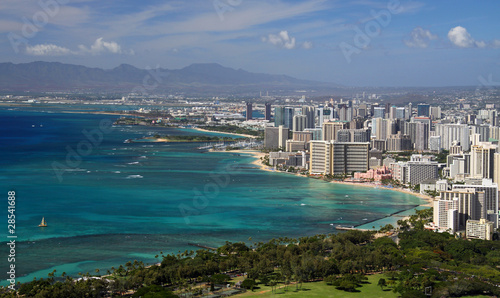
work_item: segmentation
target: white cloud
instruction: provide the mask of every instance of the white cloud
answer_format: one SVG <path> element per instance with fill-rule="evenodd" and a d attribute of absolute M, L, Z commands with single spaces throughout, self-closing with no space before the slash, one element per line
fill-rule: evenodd
<path fill-rule="evenodd" d="M 38 44 L 40 45 L 30 46 L 28 45 L 26 48 L 26 52 L 28 55 L 41 56 L 54 56 L 67 55 L 73 53 L 69 49 L 52 44 Z"/>
<path fill-rule="evenodd" d="M 89 47 L 82 45 L 78 45 L 79 51 L 73 51 L 67 48 L 52 44 L 40 44 L 32 46 L 28 45 L 26 48 L 26 52 L 28 55 L 41 56 L 47 56 L 74 55 L 83 55 L 87 54 L 96 55 L 107 53 L 116 54 L 126 54 L 133 55 L 135 54 L 133 50 L 124 51 L 118 43 L 114 42 L 107 42 L 102 39 L 104 38 L 99 38 Z"/>
<path fill-rule="evenodd" d="M 281 31 L 278 35 L 273 34 L 269 34 L 267 38 L 265 36 L 262 40 L 269 43 L 281 48 L 290 49 L 294 49 L 296 46 L 296 41 L 295 37 L 290 37 L 288 33 L 288 31 Z"/>
<path fill-rule="evenodd" d="M 192 5 L 180 6 L 164 12 L 152 6 L 146 11 L 123 16 L 106 22 L 106 27 L 112 29 L 105 32 L 111 35 L 110 30 L 116 36 L 128 36 L 132 35 L 150 36 L 154 35 L 159 36 L 169 34 L 205 33 L 210 32 L 234 32 L 254 28 L 258 26 L 282 20 L 285 20 L 323 10 L 329 5 L 327 0 L 313 0 L 291 4 L 281 0 L 271 1 L 261 0 L 257 1 L 243 1 L 241 5 L 231 6 L 232 10 L 228 10 L 223 13 L 224 20 L 222 22 L 217 12 L 210 5 L 210 10 L 193 11 Z M 165 16 L 165 22 L 150 21 L 161 15 Z M 189 11 L 188 17 L 180 19 L 177 15 L 184 13 L 185 10 Z M 167 18 L 169 12 L 175 17 Z M 158 11 L 163 13 L 159 15 Z"/>
<path fill-rule="evenodd" d="M 496 39 L 494 41 L 493 39 L 492 46 L 494 48 L 500 48 L 500 40 Z"/>
<path fill-rule="evenodd" d="M 410 34 L 410 39 L 404 40 L 405 45 L 409 47 L 420 48 L 427 48 L 431 40 L 434 40 L 438 38 L 437 35 L 432 34 L 429 30 L 424 30 L 424 29 L 420 27 L 415 27 Z"/>
<path fill-rule="evenodd" d="M 92 46 L 91 44 L 90 49 L 83 45 L 80 45 L 79 48 L 82 52 L 87 52 L 95 55 L 98 54 L 109 52 L 109 53 L 120 54 L 122 53 L 121 46 L 115 42 L 109 42 L 103 41 L 102 37 L 96 40 Z"/>
<path fill-rule="evenodd" d="M 486 42 L 482 41 L 476 41 L 475 44 L 477 47 L 482 48 L 486 47 L 487 46 Z"/>
<path fill-rule="evenodd" d="M 303 43 L 302 46 L 304 49 L 311 49 L 313 46 L 312 42 L 307 41 Z"/>
<path fill-rule="evenodd" d="M 487 44 L 483 41 L 477 41 L 472 38 L 472 37 L 464 27 L 459 26 L 452 28 L 448 33 L 448 38 L 455 46 L 463 48 L 477 47 L 481 48 L 486 47 Z"/>

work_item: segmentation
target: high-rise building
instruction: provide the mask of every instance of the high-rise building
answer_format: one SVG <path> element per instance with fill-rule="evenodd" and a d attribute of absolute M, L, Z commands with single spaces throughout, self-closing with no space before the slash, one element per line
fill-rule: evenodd
<path fill-rule="evenodd" d="M 352 129 L 360 129 L 364 128 L 364 119 L 358 117 L 353 119 L 352 119 L 349 124 L 349 128 Z"/>
<path fill-rule="evenodd" d="M 332 142 L 331 173 L 335 175 L 336 174 L 349 174 L 353 172 L 366 172 L 369 168 L 369 143 L 350 143 Z"/>
<path fill-rule="evenodd" d="M 285 124 L 285 120 L 284 122 L 285 116 L 285 108 L 282 106 L 276 106 L 275 109 L 274 118 L 275 126 L 276 128 L 280 126 Z"/>
<path fill-rule="evenodd" d="M 420 184 L 424 181 L 430 179 L 439 179 L 438 167 L 439 167 L 438 163 L 430 160 L 427 156 L 419 155 L 412 155 L 410 161 L 406 162 L 391 163 L 390 167 L 393 174 L 394 178 L 404 184 L 412 185 L 416 185 Z"/>
<path fill-rule="evenodd" d="M 411 102 L 410 102 L 407 107 L 407 110 L 405 114 L 405 119 L 411 119 L 413 115 L 413 107 Z"/>
<path fill-rule="evenodd" d="M 389 135 L 397 133 L 396 132 L 396 123 L 394 120 L 388 119 L 377 118 L 373 118 L 372 121 L 372 136 L 379 140 L 385 140 L 387 139 Z"/>
<path fill-rule="evenodd" d="M 500 127 L 494 126 L 490 126 L 490 130 L 489 134 L 491 141 L 499 141 L 500 139 Z"/>
<path fill-rule="evenodd" d="M 307 117 L 304 115 L 294 115 L 293 118 L 293 130 L 294 132 L 303 131 L 306 127 Z"/>
<path fill-rule="evenodd" d="M 472 188 L 466 188 L 464 189 L 456 189 L 449 191 L 444 191 L 440 193 L 440 199 L 434 202 L 434 207 L 437 212 L 434 212 L 434 222 L 440 227 L 446 227 L 445 223 L 443 219 L 448 214 L 444 213 L 450 209 L 457 209 L 457 225 L 453 232 L 465 229 L 467 220 L 472 219 L 479 219 L 478 204 L 475 203 L 480 199 L 484 199 L 484 192 L 479 192 Z M 442 208 L 448 204 L 447 208 Z"/>
<path fill-rule="evenodd" d="M 434 201 L 433 221 L 437 227 L 442 230 L 446 230 L 452 233 L 458 231 L 459 227 L 459 216 L 458 211 L 460 199 L 456 198 L 451 199 L 440 199 Z"/>
<path fill-rule="evenodd" d="M 414 151 L 423 151 L 428 149 L 429 133 L 429 127 L 427 123 L 419 122 L 409 122 L 405 124 L 406 126 L 405 132 L 409 135 L 413 145 Z"/>
<path fill-rule="evenodd" d="M 303 131 L 312 133 L 312 140 L 322 140 L 323 137 L 322 132 L 322 128 L 316 128 L 310 129 L 312 128 L 307 128 Z"/>
<path fill-rule="evenodd" d="M 438 166 L 437 162 L 411 162 L 411 161 L 407 163 L 407 179 L 408 179 L 407 183 L 410 185 L 417 185 L 428 179 L 439 179 L 439 173 Z"/>
<path fill-rule="evenodd" d="M 368 114 L 368 109 L 366 104 L 360 104 L 357 110 L 357 113 L 358 117 L 365 118 Z"/>
<path fill-rule="evenodd" d="M 269 149 L 276 149 L 281 148 L 285 149 L 286 147 L 286 141 L 288 138 L 288 134 L 289 130 L 283 126 L 278 126 L 280 127 L 266 127 L 265 129 L 264 144 L 264 148 Z"/>
<path fill-rule="evenodd" d="M 338 117 L 340 121 L 351 121 L 353 118 L 353 108 L 348 106 L 349 105 L 340 105 L 337 112 L 338 113 Z"/>
<path fill-rule="evenodd" d="M 293 127 L 293 121 L 294 113 L 295 111 L 293 107 L 285 107 L 284 112 L 284 127 L 290 129 L 294 128 Z"/>
<path fill-rule="evenodd" d="M 494 168 L 493 182 L 497 184 L 498 185 L 500 185 L 500 153 L 495 153 L 494 156 L 494 164 L 493 168 Z"/>
<path fill-rule="evenodd" d="M 316 118 L 316 124 L 315 122 L 316 127 L 321 127 L 323 126 L 324 118 L 324 108 L 322 107 L 320 107 L 315 110 Z"/>
<path fill-rule="evenodd" d="M 476 119 L 476 115 L 474 114 L 468 114 L 466 118 L 467 124 L 474 124 Z"/>
<path fill-rule="evenodd" d="M 395 117 L 397 119 L 405 119 L 405 108 L 403 107 L 398 107 L 396 108 Z"/>
<path fill-rule="evenodd" d="M 498 151 L 498 146 L 491 143 L 480 143 L 480 145 L 475 145 L 471 147 L 471 153 L 470 151 L 471 159 L 471 166 L 470 173 L 472 178 L 483 178 L 494 179 L 494 171 L 500 170 L 494 168 L 494 154 Z"/>
<path fill-rule="evenodd" d="M 442 138 L 442 148 L 446 150 L 450 150 L 452 145 L 454 141 L 458 142 L 464 152 L 470 151 L 470 130 L 468 125 L 462 124 L 436 124 L 436 135 L 440 135 Z"/>
<path fill-rule="evenodd" d="M 397 107 L 395 106 L 391 106 L 389 109 L 389 115 L 388 113 L 389 117 L 387 118 L 392 119 L 396 119 L 396 111 Z"/>
<path fill-rule="evenodd" d="M 422 117 L 430 117 L 430 106 L 429 104 L 425 104 L 421 103 L 422 104 L 418 104 L 417 109 L 417 116 Z"/>
<path fill-rule="evenodd" d="M 286 143 L 286 152 L 291 152 L 304 151 L 306 148 L 306 143 L 302 141 L 287 140 Z"/>
<path fill-rule="evenodd" d="M 371 129 L 356 129 L 352 130 L 352 142 L 359 143 L 359 142 L 363 142 L 365 143 L 370 141 L 371 137 Z"/>
<path fill-rule="evenodd" d="M 297 132 L 293 132 L 293 135 L 292 140 L 297 141 L 309 142 L 309 141 L 313 140 L 313 133 L 310 131 L 301 131 Z"/>
<path fill-rule="evenodd" d="M 490 125 L 477 125 L 472 127 L 475 133 L 479 135 L 479 141 L 482 142 L 488 142 L 490 137 Z"/>
<path fill-rule="evenodd" d="M 351 142 L 351 133 L 349 129 L 342 129 L 337 131 L 337 136 L 336 140 L 340 142 Z"/>
<path fill-rule="evenodd" d="M 331 147 L 330 142 L 324 141 L 310 141 L 310 165 L 309 169 L 311 174 L 323 174 L 327 175 L 330 174 L 330 165 L 331 159 L 330 155 Z"/>
<path fill-rule="evenodd" d="M 407 135 L 395 134 L 391 134 L 393 135 L 389 135 L 389 137 L 387 140 L 387 151 L 392 151 L 390 152 L 399 151 L 409 151 L 413 149 L 412 143 L 410 138 L 411 137 Z"/>
<path fill-rule="evenodd" d="M 252 118 L 253 109 L 252 108 L 252 103 L 248 102 L 246 104 L 246 121 L 251 120 Z"/>
<path fill-rule="evenodd" d="M 449 176 L 450 178 L 455 180 L 456 181 L 463 181 L 470 173 L 470 155 L 468 154 L 464 154 L 460 155 L 454 155 L 456 156 L 448 155 L 450 172 Z"/>
<path fill-rule="evenodd" d="M 429 150 L 436 152 L 439 152 L 441 149 L 441 136 L 432 136 L 430 137 L 429 138 Z"/>
<path fill-rule="evenodd" d="M 494 232 L 493 223 L 485 219 L 482 219 L 478 220 L 467 220 L 466 227 L 466 238 L 469 239 L 492 240 L 492 237 Z"/>
<path fill-rule="evenodd" d="M 498 228 L 498 213 L 498 185 L 494 183 L 491 179 L 482 179 L 482 184 L 478 185 L 469 183 L 464 185 L 458 184 L 453 184 L 453 190 L 471 188 L 478 192 L 484 192 L 484 199 L 479 198 L 477 202 L 477 207 L 475 208 L 479 211 L 479 215 L 471 219 L 478 219 L 483 218 L 493 222 L 495 228 Z"/>
<path fill-rule="evenodd" d="M 337 132 L 337 141 L 340 142 L 360 142 L 365 143 L 370 141 L 371 133 L 370 129 L 342 129 Z"/>
<path fill-rule="evenodd" d="M 303 106 L 302 109 L 302 115 L 305 115 L 306 117 L 306 127 L 304 128 L 315 128 L 315 108 L 312 106 Z"/>
<path fill-rule="evenodd" d="M 265 120 L 269 120 L 270 122 L 271 118 L 271 103 L 265 103 Z"/>
<path fill-rule="evenodd" d="M 373 118 L 385 118 L 385 107 L 374 107 Z"/>
<path fill-rule="evenodd" d="M 324 122 L 323 125 L 323 140 L 326 141 L 336 140 L 337 138 L 337 132 L 342 129 L 346 129 L 348 125 L 344 122 Z"/>
<path fill-rule="evenodd" d="M 366 172 L 369 168 L 369 143 L 349 143 L 330 141 L 311 141 L 311 145 L 310 150 L 311 154 L 310 161 L 310 174 L 343 174 L 355 172 Z"/>
<path fill-rule="evenodd" d="M 371 148 L 384 152 L 387 150 L 387 139 L 373 139 L 372 137 L 371 142 Z"/>
<path fill-rule="evenodd" d="M 387 104 L 386 102 L 384 106 L 385 110 L 385 114 L 388 115 L 389 115 L 390 111 L 391 103 L 387 102 Z"/>
<path fill-rule="evenodd" d="M 437 107 L 431 107 L 430 110 L 431 118 L 434 119 L 441 119 L 441 107 L 439 106 L 435 106 Z"/>

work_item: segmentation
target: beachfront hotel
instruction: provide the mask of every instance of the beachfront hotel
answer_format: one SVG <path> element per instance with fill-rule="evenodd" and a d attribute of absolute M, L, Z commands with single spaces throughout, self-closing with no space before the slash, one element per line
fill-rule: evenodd
<path fill-rule="evenodd" d="M 369 168 L 369 143 L 340 142 L 328 141 L 310 141 L 310 173 L 313 174 L 335 175 L 340 174 L 345 174 L 355 172 L 366 172 Z"/>

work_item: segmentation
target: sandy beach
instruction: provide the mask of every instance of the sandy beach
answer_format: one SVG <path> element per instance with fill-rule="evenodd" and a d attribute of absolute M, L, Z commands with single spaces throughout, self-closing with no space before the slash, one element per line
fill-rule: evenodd
<path fill-rule="evenodd" d="M 408 189 L 398 188 L 393 187 L 391 188 L 383 185 L 370 182 L 361 182 L 359 183 L 347 181 L 331 181 L 330 183 L 340 184 L 347 185 L 363 187 L 377 188 L 381 188 L 408 194 L 413 195 L 425 200 L 427 202 L 418 206 L 425 207 L 433 207 L 433 203 L 434 199 L 429 196 L 414 192 Z M 238 153 L 242 153 L 251 154 L 256 159 L 251 163 L 257 166 L 262 170 L 272 172 L 277 172 L 271 167 L 262 164 L 262 159 L 266 154 L 257 150 L 233 150 L 231 151 L 223 151 L 225 152 Z M 302 175 L 298 173 L 294 173 L 295 175 L 304 177 L 309 178 L 308 176 Z"/>
<path fill-rule="evenodd" d="M 266 154 L 260 151 L 256 150 L 241 150 L 221 151 L 213 151 L 209 150 L 212 152 L 232 153 L 247 154 L 253 155 L 251 156 L 255 158 L 255 160 L 251 162 L 251 164 L 257 166 L 259 169 L 270 172 L 277 172 L 271 167 L 267 166 L 263 164 L 261 158 L 262 158 L 267 155 Z"/>
<path fill-rule="evenodd" d="M 407 189 L 392 187 L 387 187 L 381 184 L 377 184 L 369 182 L 359 182 L 359 183 L 347 181 L 331 181 L 331 183 L 334 183 L 347 185 L 358 186 L 376 188 L 382 188 L 390 190 L 408 194 L 416 196 L 425 200 L 428 203 L 424 204 L 423 204 L 419 206 L 428 207 L 432 207 L 432 206 L 434 199 L 428 195 L 424 195 L 420 193 L 412 192 L 411 190 Z"/>
<path fill-rule="evenodd" d="M 425 200 L 427 204 L 422 204 L 419 206 L 426 207 L 432 207 L 434 199 L 430 196 L 419 193 L 414 192 L 408 189 L 398 188 L 393 187 L 391 188 L 383 185 L 370 182 L 363 182 L 339 181 L 330 181 L 330 183 L 340 184 L 347 185 L 364 187 L 377 188 L 381 188 L 399 192 L 408 194 L 413 195 Z M 268 154 L 261 152 L 257 150 L 232 150 L 230 151 L 224 151 L 222 152 L 238 153 L 242 153 L 251 154 L 255 159 L 251 164 L 258 166 L 261 170 L 272 172 L 277 172 L 271 167 L 267 166 L 263 164 L 261 159 Z M 298 173 L 294 173 L 295 175 L 304 177 L 309 178 L 308 176 L 302 175 Z"/>
<path fill-rule="evenodd" d="M 421 207 L 433 207 L 433 203 L 434 199 L 427 195 L 423 195 L 419 193 L 416 193 L 408 189 L 396 188 L 392 187 L 387 187 L 383 185 L 371 182 L 358 182 L 360 183 L 349 181 L 330 181 L 330 183 L 340 184 L 353 186 L 358 187 L 381 188 L 385 189 L 399 192 L 416 196 L 426 201 L 426 203 L 418 205 Z M 264 165 L 261 159 L 267 154 L 256 150 L 232 150 L 230 151 L 213 151 L 215 152 L 238 153 L 245 154 L 249 154 L 256 159 L 251 163 L 259 168 L 259 169 L 270 172 L 278 172 L 271 167 Z M 409 216 L 402 217 L 398 216 L 396 217 L 390 216 L 384 218 L 393 218 L 394 220 L 394 224 L 398 220 L 406 220 L 410 218 Z M 301 176 L 305 178 L 311 178 L 309 177 L 298 173 L 294 173 L 294 175 Z M 381 218 L 374 221 L 374 222 L 385 219 Z M 363 223 L 357 226 L 362 226 L 366 223 Z M 279 172 L 282 173 L 287 173 L 285 172 Z"/>
<path fill-rule="evenodd" d="M 232 135 L 240 136 L 250 138 L 257 138 L 256 136 L 244 134 L 232 133 L 226 132 L 214 131 L 198 128 L 187 128 L 190 129 L 195 130 L 203 132 L 218 133 Z M 231 151 L 234 152 L 236 151 Z"/>

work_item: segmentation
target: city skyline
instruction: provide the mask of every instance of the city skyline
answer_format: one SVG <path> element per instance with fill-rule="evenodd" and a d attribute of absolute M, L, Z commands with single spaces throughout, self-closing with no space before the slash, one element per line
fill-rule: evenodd
<path fill-rule="evenodd" d="M 139 68 L 153 67 L 180 68 L 196 63 L 216 63 L 236 69 L 242 68 L 248 71 L 290 75 L 297 78 L 328 82 L 349 86 L 494 86 L 500 85 L 500 67 L 497 62 L 500 45 L 500 34 L 495 31 L 500 22 L 495 16 L 499 3 L 491 1 L 481 2 L 481 7 L 470 1 L 459 3 L 448 1 L 435 3 L 430 1 L 361 1 L 347 2 L 318 0 L 314 1 L 192 1 L 188 3 L 176 1 L 161 2 L 157 1 L 106 3 L 90 0 L 73 1 L 59 0 L 47 0 L 28 5 L 21 2 L 8 0 L 1 4 L 0 32 L 4 37 L 0 42 L 1 62 L 25 63 L 35 61 L 54 61 L 110 69 L 126 62 Z"/>

